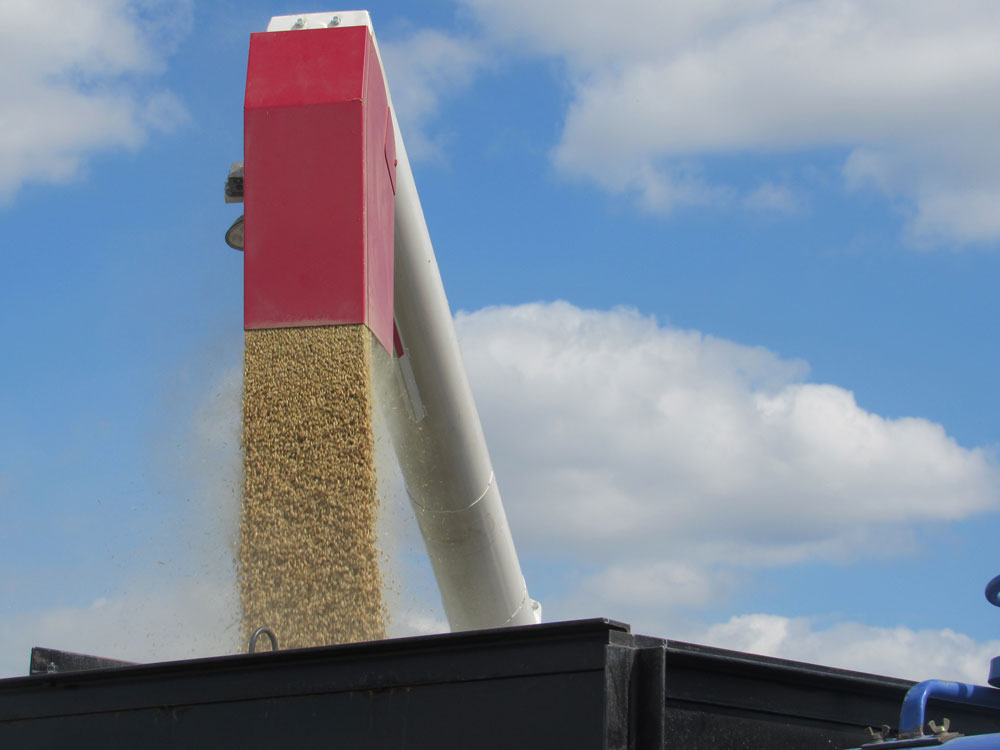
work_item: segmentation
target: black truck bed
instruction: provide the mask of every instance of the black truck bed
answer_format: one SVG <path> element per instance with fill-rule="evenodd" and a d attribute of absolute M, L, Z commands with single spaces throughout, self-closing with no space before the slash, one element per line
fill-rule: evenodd
<path fill-rule="evenodd" d="M 489 748 L 606 748 L 644 750 L 664 748 L 849 748 L 868 742 L 865 727 L 895 723 L 910 682 L 630 634 L 629 626 L 603 619 L 577 621 L 334 646 L 37 675 L 0 680 L 0 748 L 258 748 L 484 749 Z M 953 729 L 969 734 L 1000 731 L 1000 722 L 989 712 L 949 704 L 930 706 L 928 717 L 950 717 Z"/>

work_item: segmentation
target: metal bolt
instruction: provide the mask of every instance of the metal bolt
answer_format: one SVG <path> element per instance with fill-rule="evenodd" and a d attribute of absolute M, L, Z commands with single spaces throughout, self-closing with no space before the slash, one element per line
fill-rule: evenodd
<path fill-rule="evenodd" d="M 340 16 L 334 15 L 328 24 L 328 27 L 335 27 L 340 25 L 341 21 Z"/>
<path fill-rule="evenodd" d="M 881 742 L 886 740 L 889 738 L 891 730 L 888 725 L 884 725 L 879 729 L 877 730 L 871 727 L 867 727 L 867 732 L 870 738 L 875 742 Z"/>
<path fill-rule="evenodd" d="M 950 727 L 950 718 L 944 718 L 941 725 L 939 727 L 934 720 L 929 721 L 928 725 L 934 735 L 939 735 L 947 733 Z"/>

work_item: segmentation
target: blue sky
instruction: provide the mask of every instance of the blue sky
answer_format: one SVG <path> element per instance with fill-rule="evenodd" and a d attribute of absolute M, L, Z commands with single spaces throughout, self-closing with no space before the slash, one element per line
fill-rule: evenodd
<path fill-rule="evenodd" d="M 552 618 L 611 615 L 643 632 L 912 677 L 954 676 L 983 681 L 1000 619 L 981 597 L 984 583 L 1000 570 L 994 550 L 1000 489 L 995 285 L 1000 272 L 1000 52 L 1000 10 L 983 3 L 778 1 L 623 4 L 613 18 L 596 2 L 460 1 L 369 5 L 439 261 L 530 590 Z M 237 482 L 242 260 L 221 238 L 240 208 L 222 203 L 224 172 L 242 154 L 242 104 L 248 37 L 274 15 L 321 10 L 280 2 L 67 2 L 38 9 L 6 4 L 0 18 L 0 225 L 2 232 L 0 398 L 0 674 L 19 674 L 34 643 L 143 660 L 232 648 L 231 545 Z M 401 630 L 433 627 L 441 612 L 423 586 L 418 618 L 399 617 Z"/>

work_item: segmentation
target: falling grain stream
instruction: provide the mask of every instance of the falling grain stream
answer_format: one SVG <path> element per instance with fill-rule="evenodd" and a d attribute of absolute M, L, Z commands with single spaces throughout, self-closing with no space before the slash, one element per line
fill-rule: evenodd
<path fill-rule="evenodd" d="M 243 642 L 258 626 L 267 625 L 277 633 L 283 649 L 384 638 L 385 611 L 375 538 L 378 512 L 372 420 L 371 333 L 362 325 L 337 326 L 246 331 L 243 409 L 244 478 L 239 555 Z"/>

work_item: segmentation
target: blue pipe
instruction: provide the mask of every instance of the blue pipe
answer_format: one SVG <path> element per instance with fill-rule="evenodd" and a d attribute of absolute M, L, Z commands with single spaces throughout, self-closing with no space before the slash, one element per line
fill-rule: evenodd
<path fill-rule="evenodd" d="M 929 680 L 917 684 L 910 688 L 904 699 L 901 711 L 899 728 L 901 737 L 921 735 L 925 719 L 926 706 L 928 699 L 932 698 L 957 703 L 962 703 L 1000 710 L 1000 690 L 983 686 L 939 680 Z"/>
<path fill-rule="evenodd" d="M 1000 607 L 1000 576 L 996 576 L 986 584 L 985 593 L 986 599 L 995 606 Z M 1000 657 L 996 657 L 991 660 L 988 682 L 992 686 L 1000 688 Z"/>
<path fill-rule="evenodd" d="M 988 601 L 995 606 L 1000 607 L 1000 576 L 997 576 L 990 580 L 985 589 L 985 595 Z"/>

